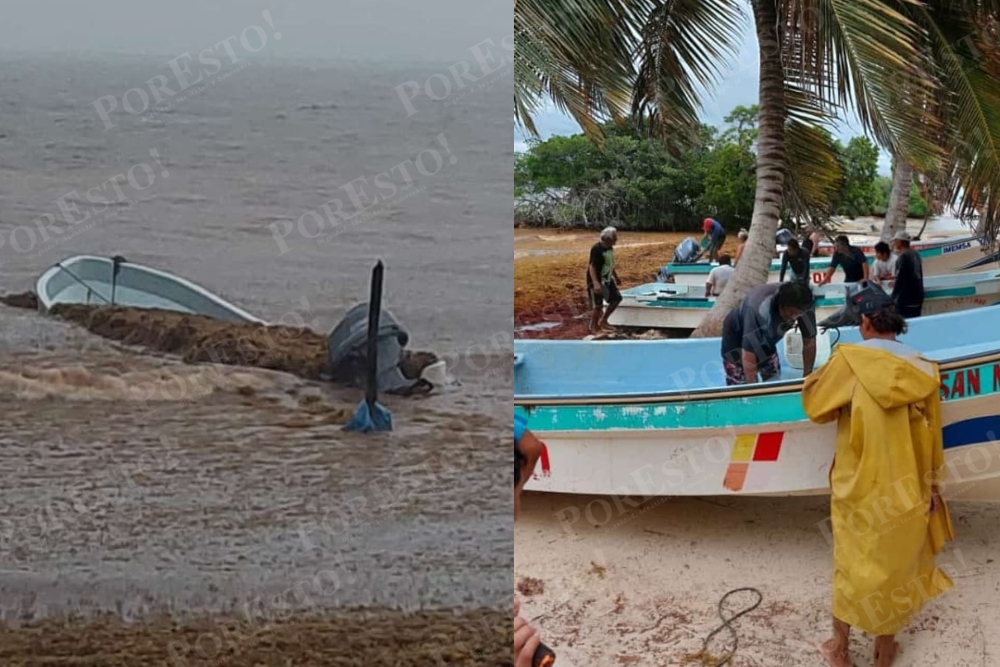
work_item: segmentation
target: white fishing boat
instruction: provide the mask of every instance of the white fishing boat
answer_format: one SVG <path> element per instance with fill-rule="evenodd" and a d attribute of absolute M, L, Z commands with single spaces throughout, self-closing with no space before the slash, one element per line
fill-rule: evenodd
<path fill-rule="evenodd" d="M 110 258 L 82 255 L 69 258 L 55 264 L 37 280 L 36 289 L 40 309 L 45 313 L 57 304 L 115 305 L 159 309 L 204 315 L 225 321 L 261 323 L 265 322 L 196 284 L 167 272 L 130 262 L 121 257 Z"/>
<path fill-rule="evenodd" d="M 705 287 L 660 283 L 650 283 L 621 291 L 622 301 L 607 321 L 615 326 L 674 329 L 695 329 L 714 305 L 716 297 L 704 297 Z M 924 279 L 925 297 L 922 315 L 931 315 L 958 311 L 1000 303 L 1000 272 L 990 271 L 929 276 Z M 831 316 L 845 306 L 845 283 L 831 283 L 813 287 L 817 321 Z"/>
<path fill-rule="evenodd" d="M 911 245 L 920 255 L 925 276 L 946 274 L 971 268 L 971 264 L 983 258 L 984 252 L 977 238 L 969 236 L 956 239 L 936 239 L 924 241 L 915 241 Z M 705 261 L 685 264 L 670 263 L 659 270 L 663 280 L 677 284 L 685 284 L 703 287 L 710 271 L 719 264 Z M 830 256 L 810 258 L 810 278 L 812 283 L 817 285 L 822 281 L 831 261 Z M 768 278 L 768 282 L 779 282 L 781 259 L 775 259 L 771 262 Z M 866 254 L 870 265 L 874 260 L 874 247 L 862 246 L 862 251 Z M 841 282 L 845 279 L 842 270 L 838 268 L 831 280 Z"/>
<path fill-rule="evenodd" d="M 721 341 L 717 338 L 647 341 L 515 341 L 515 410 L 527 412 L 529 428 L 547 444 L 550 473 L 533 477 L 525 488 L 546 492 L 648 497 L 674 495 L 819 495 L 829 493 L 828 478 L 835 448 L 836 424 L 818 425 L 807 420 L 801 405 L 801 364 L 795 357 L 795 338 L 788 334 L 788 350 L 779 344 L 782 370 L 779 380 L 750 386 L 726 387 L 721 360 Z M 914 319 L 900 340 L 940 363 L 947 495 L 953 499 L 1000 502 L 1000 345 L 995 334 L 1000 327 L 1000 306 Z M 825 363 L 832 345 L 860 341 L 857 327 L 821 333 L 816 364 Z"/>

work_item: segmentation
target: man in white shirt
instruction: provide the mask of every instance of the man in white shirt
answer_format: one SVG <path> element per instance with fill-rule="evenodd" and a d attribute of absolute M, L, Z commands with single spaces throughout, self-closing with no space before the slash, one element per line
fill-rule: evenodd
<path fill-rule="evenodd" d="M 705 297 L 720 296 L 735 270 L 731 263 L 731 257 L 727 254 L 721 254 L 718 259 L 719 265 L 711 270 L 707 278 Z"/>
<path fill-rule="evenodd" d="M 875 246 L 876 259 L 873 263 L 871 274 L 874 282 L 883 286 L 892 287 L 895 277 L 897 256 L 891 253 L 889 245 L 885 241 L 880 241 Z"/>

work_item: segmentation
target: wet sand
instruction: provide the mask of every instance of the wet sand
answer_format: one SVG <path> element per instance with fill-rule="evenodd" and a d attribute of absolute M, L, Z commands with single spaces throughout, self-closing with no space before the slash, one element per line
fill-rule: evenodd
<path fill-rule="evenodd" d="M 87 622 L 48 621 L 28 624 L 15 630 L 0 627 L 0 664 L 12 667 L 55 665 L 134 667 L 142 665 L 161 665 L 203 667 L 214 665 L 265 667 L 304 667 L 368 665 L 375 667 L 392 667 L 403 664 L 415 667 L 435 667 L 444 664 L 466 667 L 511 665 L 509 641 L 513 628 L 509 617 L 490 610 L 477 610 L 460 614 L 433 612 L 406 614 L 382 609 L 313 616 L 282 614 L 272 620 L 264 617 L 207 617 L 178 621 L 168 617 L 146 619 L 137 624 L 126 624 L 112 615 Z"/>
<path fill-rule="evenodd" d="M 800 667 L 823 664 L 815 647 L 828 637 L 833 553 L 820 527 L 830 512 L 827 498 L 654 498 L 633 508 L 621 498 L 530 493 L 524 496 L 515 531 L 515 581 L 538 579 L 544 592 L 521 597 L 523 613 L 536 621 L 544 639 L 568 665 L 631 665 L 637 667 L 690 667 L 717 664 L 697 657 L 705 637 L 721 624 L 716 610 L 721 597 L 734 588 L 755 587 L 764 595 L 761 606 L 734 622 L 740 645 L 730 665 L 737 667 Z M 1000 611 L 1000 559 L 996 555 L 996 526 L 1000 519 L 1000 507 L 956 502 L 951 507 L 957 538 L 937 560 L 955 582 L 955 588 L 927 604 L 898 637 L 902 648 L 896 666 L 982 667 L 997 664 L 1000 646 L 996 620 Z M 872 665 L 872 638 L 856 632 L 852 634 L 852 656 L 857 666 Z M 756 601 L 752 593 L 737 593 L 727 601 L 727 617 Z M 719 658 L 732 643 L 725 629 L 710 642 L 708 653 Z"/>

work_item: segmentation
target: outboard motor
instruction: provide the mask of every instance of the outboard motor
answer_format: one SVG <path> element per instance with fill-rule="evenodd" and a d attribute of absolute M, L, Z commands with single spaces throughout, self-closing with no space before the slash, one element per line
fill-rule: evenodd
<path fill-rule="evenodd" d="M 360 303 L 350 309 L 328 337 L 329 370 L 333 379 L 351 386 L 365 387 L 367 374 L 366 356 L 367 350 L 368 303 Z M 389 311 L 381 309 L 377 338 L 378 350 L 378 392 L 393 394 L 407 394 L 426 381 L 419 378 L 411 379 L 404 374 L 401 367 L 404 357 L 404 349 L 409 339 L 408 333 L 399 325 Z"/>
<path fill-rule="evenodd" d="M 880 286 L 869 281 L 862 281 L 857 283 L 846 283 L 846 290 L 845 307 L 818 323 L 818 327 L 825 329 L 852 326 L 859 326 L 861 322 L 860 308 L 863 303 L 873 302 L 881 306 L 890 305 L 894 303 L 890 295 Z"/>
<path fill-rule="evenodd" d="M 787 246 L 788 242 L 794 238 L 794 236 L 791 230 L 784 228 L 777 230 L 776 237 L 776 244 L 779 245 Z"/>
<path fill-rule="evenodd" d="M 674 252 L 673 262 L 677 264 L 687 264 L 695 262 L 701 250 L 697 241 L 691 237 L 687 237 L 678 245 Z"/>

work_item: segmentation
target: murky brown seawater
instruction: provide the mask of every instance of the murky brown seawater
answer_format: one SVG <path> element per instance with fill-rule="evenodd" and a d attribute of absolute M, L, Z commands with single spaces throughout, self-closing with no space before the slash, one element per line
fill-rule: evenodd
<path fill-rule="evenodd" d="M 0 246 L 0 291 L 20 292 L 52 263 L 77 253 L 114 254 L 182 275 L 271 321 L 295 310 L 298 320 L 324 333 L 367 291 L 367 270 L 378 255 L 386 260 L 386 303 L 411 334 L 412 347 L 445 357 L 461 386 L 427 396 L 379 398 L 392 411 L 395 429 L 389 434 L 354 435 L 341 430 L 362 395 L 301 373 L 205 363 L 203 357 L 103 338 L 67 321 L 0 305 L 0 664 L 7 665 L 355 665 L 438 665 L 438 656 L 454 653 L 453 665 L 502 664 L 509 653 L 509 606 L 513 560 L 509 449 L 511 385 L 510 348 L 510 124 L 485 111 L 509 100 L 503 83 L 448 108 L 436 107 L 404 123 L 392 86 L 415 76 L 389 73 L 327 115 L 298 109 L 344 72 L 287 70 L 238 73 L 254 84 L 204 94 L 149 126 L 130 116 L 106 135 L 90 105 L 110 80 L 146 80 L 159 63 L 86 66 L 69 63 L 0 62 L 0 81 L 11 104 L 0 109 L 0 234 L 55 208 L 54 199 L 73 189 L 84 192 L 159 149 L 171 173 L 126 212 L 32 257 Z M 392 203 L 378 216 L 322 245 L 298 236 L 282 256 L 265 224 L 276 219 L 294 219 L 332 197 L 333 189 L 361 175 L 372 176 L 413 155 L 444 130 L 462 169 L 425 181 L 419 195 Z M 220 631 L 225 622 L 259 625 L 274 618 L 274 632 Z M 188 642 L 181 659 L 168 652 L 172 641 Z M 225 156 L 207 150 L 221 143 L 230 146 Z M 239 655 L 226 654 L 238 633 Z M 484 632 L 484 616 L 501 634 Z"/>

